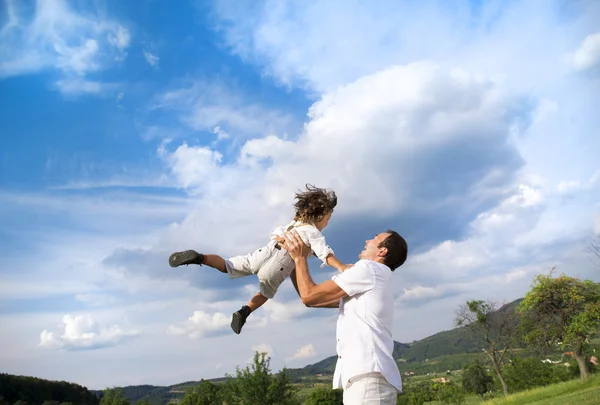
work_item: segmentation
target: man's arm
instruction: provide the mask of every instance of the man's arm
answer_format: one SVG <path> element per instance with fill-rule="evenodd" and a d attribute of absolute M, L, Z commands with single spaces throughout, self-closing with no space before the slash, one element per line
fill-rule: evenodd
<path fill-rule="evenodd" d="M 330 305 L 335 301 L 339 302 L 341 298 L 347 296 L 346 292 L 342 289 L 332 280 L 328 280 L 318 285 L 314 283 L 308 270 L 307 256 L 310 251 L 305 245 L 295 230 L 291 232 L 287 233 L 285 239 L 286 241 L 284 245 L 294 260 L 296 266 L 295 271 L 295 277 L 298 290 L 301 299 L 304 304 L 308 306 L 323 306 Z"/>
<path fill-rule="evenodd" d="M 307 305 L 308 307 L 319 308 L 339 308 L 339 299 L 334 299 L 330 302 L 323 303 L 316 305 Z M 290 276 L 290 278 L 297 292 L 299 297 L 302 298 L 299 290 L 296 277 L 295 270 L 293 270 Z"/>

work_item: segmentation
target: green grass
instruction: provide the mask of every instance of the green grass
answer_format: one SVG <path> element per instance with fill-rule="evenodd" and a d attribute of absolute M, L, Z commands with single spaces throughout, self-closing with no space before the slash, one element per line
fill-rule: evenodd
<path fill-rule="evenodd" d="M 583 382 L 576 380 L 560 383 L 515 394 L 505 398 L 495 399 L 481 403 L 485 405 L 501 405 L 505 404 L 518 405 L 524 404 L 531 405 L 600 405 L 600 376 L 592 376 L 587 381 Z"/>

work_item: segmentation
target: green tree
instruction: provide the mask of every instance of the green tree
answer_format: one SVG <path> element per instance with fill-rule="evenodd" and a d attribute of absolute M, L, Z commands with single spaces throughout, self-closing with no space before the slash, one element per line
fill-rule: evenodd
<path fill-rule="evenodd" d="M 116 387 L 114 388 L 107 388 L 103 391 L 103 395 L 100 401 L 100 405 L 130 405 L 129 399 L 125 397 L 121 389 L 121 388 Z"/>
<path fill-rule="evenodd" d="M 498 309 L 498 304 L 491 301 L 486 302 L 479 300 L 471 300 L 460 306 L 456 313 L 455 322 L 457 326 L 465 328 L 475 334 L 482 340 L 485 345 L 483 350 L 490 360 L 501 384 L 503 388 L 504 395 L 508 396 L 508 387 L 502 375 L 502 368 L 507 350 L 515 344 L 518 330 L 518 320 L 514 310 L 505 307 Z"/>
<path fill-rule="evenodd" d="M 422 382 L 410 387 L 405 392 L 408 404 L 413 405 L 422 405 L 427 402 L 435 400 L 435 397 L 430 384 L 426 382 Z"/>
<path fill-rule="evenodd" d="M 322 387 L 320 387 L 315 390 L 309 395 L 303 405 L 343 405 L 343 391 L 340 389 L 333 389 Z"/>
<path fill-rule="evenodd" d="M 456 405 L 461 405 L 465 403 L 465 394 L 463 390 L 459 386 L 452 382 L 434 382 L 431 387 L 435 397 L 441 404 Z"/>
<path fill-rule="evenodd" d="M 222 403 L 221 393 L 217 385 L 205 380 L 201 380 L 200 384 L 187 389 L 183 398 L 180 403 L 182 405 L 210 405 Z"/>
<path fill-rule="evenodd" d="M 539 348 L 552 347 L 558 343 L 563 347 L 572 349 L 573 355 L 578 365 L 581 379 L 585 381 L 590 373 L 585 354 L 590 338 L 597 334 L 600 327 L 600 285 L 588 280 L 582 280 L 567 276 L 563 274 L 557 277 L 552 276 L 552 269 L 550 274 L 536 276 L 531 289 L 526 295 L 520 306 L 522 317 L 521 325 L 527 342 Z"/>
<path fill-rule="evenodd" d="M 483 398 L 484 394 L 491 390 L 494 384 L 494 379 L 488 374 L 486 370 L 480 362 L 476 361 L 463 369 L 462 378 L 462 386 L 465 391 L 477 394 Z"/>
<path fill-rule="evenodd" d="M 285 369 L 273 376 L 270 372 L 270 358 L 268 358 L 266 353 L 260 353 L 256 352 L 254 356 L 253 363 L 243 369 L 237 368 L 235 378 L 228 375 L 224 389 L 224 400 L 229 405 L 255 404 L 268 405 L 297 405 L 299 402 L 296 396 L 297 389 L 291 383 L 286 373 Z"/>

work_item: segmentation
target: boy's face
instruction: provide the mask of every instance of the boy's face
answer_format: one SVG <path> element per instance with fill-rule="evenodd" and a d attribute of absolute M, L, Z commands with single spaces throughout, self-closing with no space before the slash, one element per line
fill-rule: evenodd
<path fill-rule="evenodd" d="M 332 215 L 332 212 L 331 212 L 327 214 L 316 224 L 315 223 L 316 228 L 320 231 L 324 229 L 327 226 L 330 219 Z"/>

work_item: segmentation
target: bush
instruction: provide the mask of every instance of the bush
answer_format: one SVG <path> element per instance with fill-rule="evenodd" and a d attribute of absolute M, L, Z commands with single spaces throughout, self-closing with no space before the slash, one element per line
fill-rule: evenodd
<path fill-rule="evenodd" d="M 340 389 L 331 389 L 323 387 L 319 387 L 309 395 L 304 403 L 306 405 L 343 405 L 343 391 Z"/>
<path fill-rule="evenodd" d="M 503 368 L 503 373 L 507 384 L 511 392 L 513 393 L 568 380 L 573 377 L 573 367 L 566 367 L 561 364 L 555 365 L 541 362 L 538 358 L 514 358 L 511 363 Z"/>

